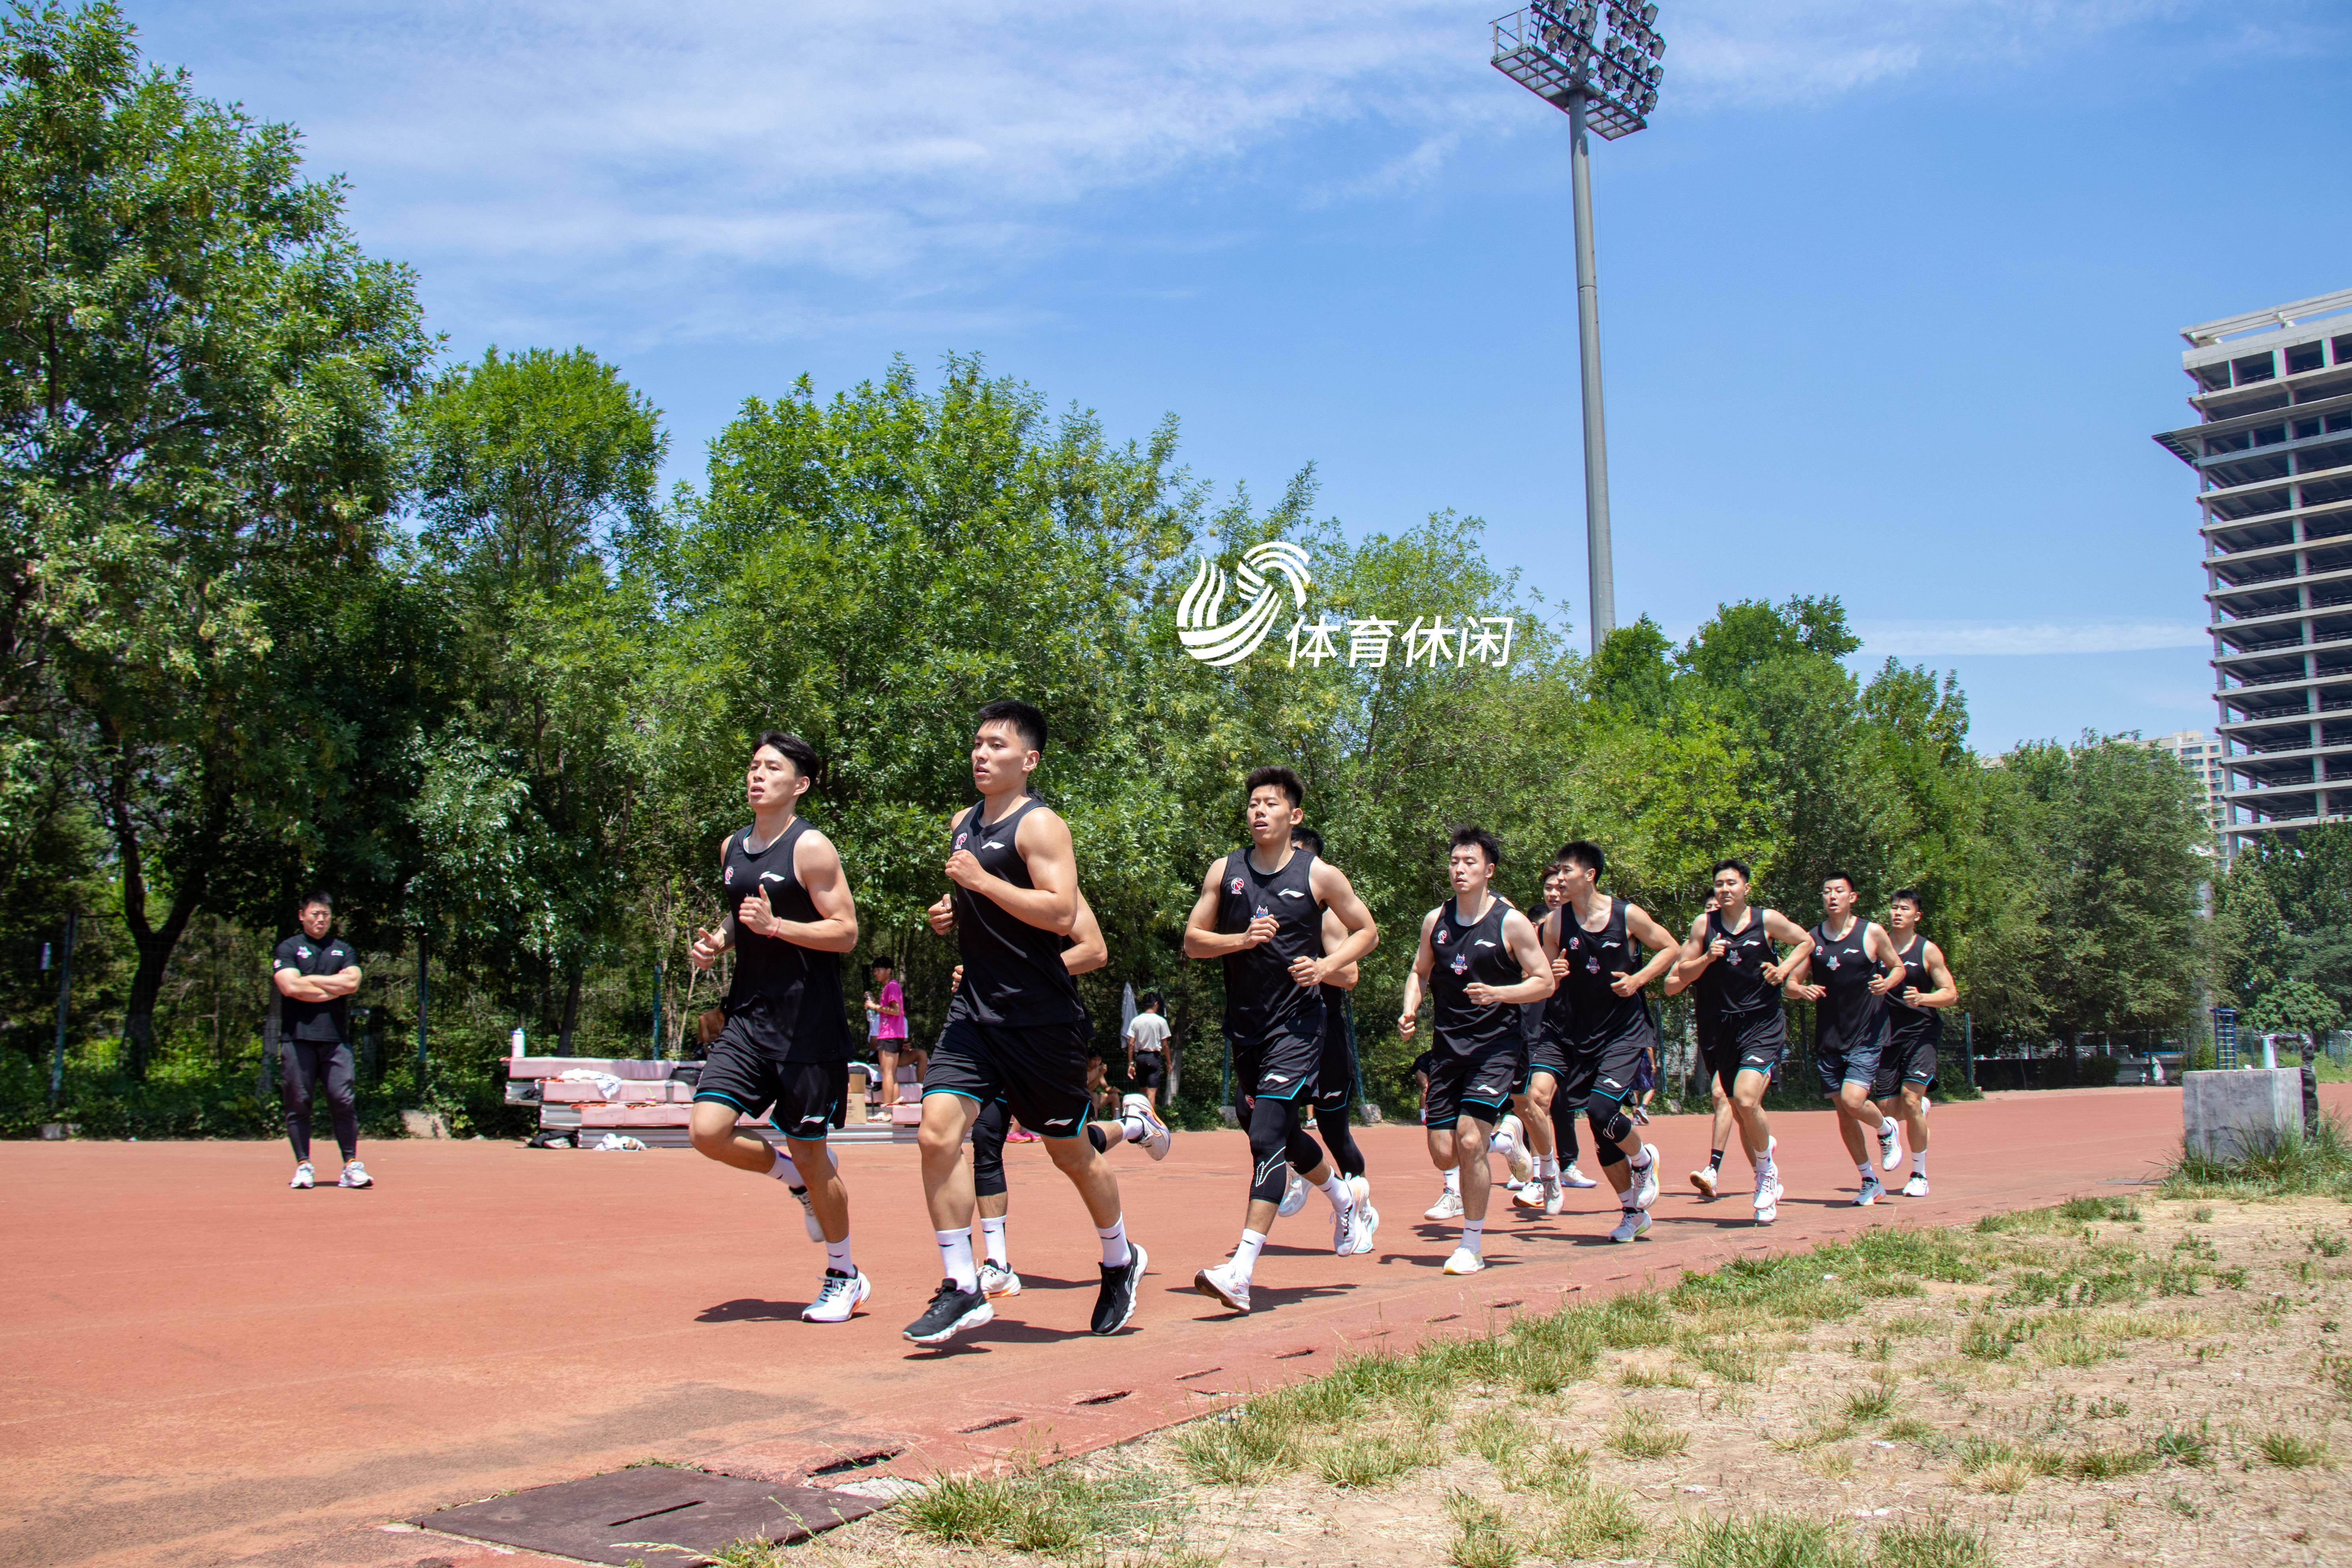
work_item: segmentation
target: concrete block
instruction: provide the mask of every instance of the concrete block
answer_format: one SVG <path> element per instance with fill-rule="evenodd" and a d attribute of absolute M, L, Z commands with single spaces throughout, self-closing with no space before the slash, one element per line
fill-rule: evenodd
<path fill-rule="evenodd" d="M 401 1111 L 404 1136 L 415 1138 L 446 1139 L 451 1136 L 446 1119 L 439 1113 L 413 1109 Z"/>
<path fill-rule="evenodd" d="M 2191 1071 L 2183 1076 L 2184 1142 L 2191 1154 L 2228 1163 L 2302 1136 L 2304 1126 L 2301 1071 L 2289 1068 Z"/>

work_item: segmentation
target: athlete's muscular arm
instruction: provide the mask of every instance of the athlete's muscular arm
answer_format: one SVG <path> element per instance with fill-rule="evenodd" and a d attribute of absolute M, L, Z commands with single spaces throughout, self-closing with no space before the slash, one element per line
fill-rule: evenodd
<path fill-rule="evenodd" d="M 1062 959 L 1066 970 L 1073 977 L 1103 967 L 1108 962 L 1107 944 L 1094 913 L 1081 891 L 1074 889 L 1076 903 L 1076 915 L 1070 934 L 1076 943 L 1063 952 Z M 1131 1060 L 1133 1046 L 1129 1040 L 1129 1056 Z"/>
<path fill-rule="evenodd" d="M 777 917 L 764 883 L 739 904 L 735 916 L 740 929 L 816 951 L 840 953 L 854 951 L 859 936 L 854 900 L 835 846 L 821 833 L 813 829 L 803 834 L 793 846 L 793 874 L 809 895 L 820 919 L 814 921 L 793 921 Z"/>
<path fill-rule="evenodd" d="M 1780 963 L 1764 967 L 1760 973 L 1769 984 L 1780 984 L 1795 973 L 1801 962 L 1810 968 L 1809 960 L 1815 944 L 1810 931 L 1797 925 L 1777 910 L 1768 909 L 1758 911 L 1768 936 L 1775 941 L 1791 944 L 1790 950 Z"/>
<path fill-rule="evenodd" d="M 1221 932 L 1215 929 L 1219 897 L 1219 879 L 1225 861 L 1222 858 L 1212 862 L 1203 876 L 1201 891 L 1187 920 L 1182 948 L 1187 957 L 1198 959 L 1220 958 L 1261 945 L 1274 936 L 1278 924 L 1271 915 L 1254 918 L 1243 932 Z"/>
<path fill-rule="evenodd" d="M 1685 988 L 1694 984 L 1701 973 L 1721 955 L 1728 944 L 1719 936 L 1711 940 L 1707 937 L 1707 918 L 1704 914 L 1694 919 L 1689 935 L 1682 944 L 1675 963 L 1675 982 Z"/>
<path fill-rule="evenodd" d="M 986 871 L 969 849 L 955 850 L 947 862 L 946 874 L 958 886 L 986 898 L 1026 925 L 1058 934 L 1070 935 L 1076 920 L 1076 889 L 1074 848 L 1066 822 L 1050 809 L 1041 806 L 1020 816 L 1014 842 L 1034 887 L 1023 889 Z"/>
<path fill-rule="evenodd" d="M 1348 935 L 1347 927 L 1328 908 L 1323 910 L 1321 918 L 1322 940 L 1327 954 L 1336 950 Z M 1360 976 L 1360 965 L 1353 961 L 1344 965 L 1331 970 L 1323 977 L 1323 983 L 1351 991 L 1359 983 Z"/>
<path fill-rule="evenodd" d="M 1958 1001 L 1957 983 L 1939 947 L 1935 942 L 1923 941 L 1923 956 L 1931 979 L 1936 982 L 1937 989 L 1923 994 L 1915 987 L 1906 988 L 1901 999 L 1907 1005 L 1916 1007 L 1949 1007 Z"/>
<path fill-rule="evenodd" d="M 1629 975 L 1621 972 L 1613 978 L 1611 990 L 1621 997 L 1632 997 L 1675 965 L 1680 955 L 1681 946 L 1663 925 L 1639 907 L 1629 902 L 1625 908 L 1626 927 L 1630 937 L 1654 951 L 1652 958 L 1639 970 Z"/>
<path fill-rule="evenodd" d="M 1433 970 L 1434 962 L 1431 935 L 1441 910 L 1433 909 L 1424 919 L 1415 956 L 1405 984 L 1399 1022 L 1401 1037 L 1411 1038 L 1417 1026 L 1417 1016 L 1427 978 Z"/>
<path fill-rule="evenodd" d="M 713 966 L 719 956 L 734 944 L 732 914 L 723 912 L 714 931 L 698 928 L 688 952 L 689 963 L 697 970 L 708 970 Z M 723 837 L 719 847 L 719 864 L 724 872 L 728 846 L 732 837 L 731 833 Z"/>
<path fill-rule="evenodd" d="M 1377 945 L 1379 934 L 1373 918 L 1343 873 L 1318 858 L 1310 869 L 1310 890 L 1324 908 L 1323 921 L 1327 952 L 1320 959 L 1302 955 L 1290 965 L 1291 975 L 1302 988 L 1318 985 L 1329 975 L 1344 968 L 1353 973 L 1359 961 Z M 1332 948 L 1327 931 L 1334 916 L 1348 931 L 1346 940 Z"/>
<path fill-rule="evenodd" d="M 1520 964 L 1527 978 L 1509 985 L 1491 986 L 1474 982 L 1465 987 L 1465 995 L 1478 1005 L 1526 1004 L 1543 1000 L 1552 994 L 1558 984 L 1532 925 L 1522 913 L 1514 909 L 1506 912 L 1500 928 L 1506 948 Z"/>
<path fill-rule="evenodd" d="M 1890 934 L 1873 921 L 1865 925 L 1864 952 L 1885 966 L 1884 972 L 1867 983 L 1873 994 L 1885 997 L 1901 984 L 1906 971 Z"/>
<path fill-rule="evenodd" d="M 1556 981 L 1566 978 L 1570 969 L 1564 953 L 1564 932 L 1559 909 L 1553 909 L 1537 925 L 1539 942 L 1549 963 L 1549 967 Z"/>

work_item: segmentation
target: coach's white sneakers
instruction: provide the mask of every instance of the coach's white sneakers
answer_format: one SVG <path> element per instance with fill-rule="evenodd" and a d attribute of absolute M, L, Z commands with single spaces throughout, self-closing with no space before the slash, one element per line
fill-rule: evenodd
<path fill-rule="evenodd" d="M 297 1164 L 289 1186 L 294 1190 L 309 1190 L 314 1186 L 315 1174 L 313 1165 L 306 1161 Z"/>
<path fill-rule="evenodd" d="M 346 1189 L 363 1189 L 373 1185 L 373 1178 L 360 1161 L 353 1159 L 345 1163 L 339 1176 L 337 1186 Z"/>

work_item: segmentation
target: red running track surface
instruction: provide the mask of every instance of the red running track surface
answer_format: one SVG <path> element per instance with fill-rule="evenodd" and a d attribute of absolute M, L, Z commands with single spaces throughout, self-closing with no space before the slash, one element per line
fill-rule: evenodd
<path fill-rule="evenodd" d="M 900 1339 L 940 1275 L 912 1145 L 844 1147 L 858 1259 L 878 1289 L 852 1323 L 824 1328 L 796 1321 L 824 1265 L 782 1188 L 677 1150 L 610 1155 L 478 1142 L 368 1144 L 376 1190 L 289 1192 L 284 1147 L 249 1142 L 0 1144 L 0 1208 L 19 1267 L 3 1321 L 0 1563 L 358 1565 L 478 1560 L 462 1543 L 379 1528 L 433 1509 L 656 1458 L 784 1480 L 845 1458 L 899 1451 L 866 1475 L 973 1467 L 1018 1450 L 1076 1451 L 1129 1438 L 1244 1393 L 1327 1370 L 1351 1346 L 1392 1345 L 1717 1264 L 1748 1250 L 1792 1248 L 1880 1225 L 1948 1224 L 2150 1177 L 2179 1147 L 2179 1090 L 2139 1089 L 1997 1095 L 1934 1110 L 1931 1198 L 1852 1208 L 1854 1176 L 1826 1111 L 1775 1117 L 1788 1196 L 1769 1230 L 1751 1224 L 1744 1160 L 1728 1156 L 1725 1197 L 1701 1204 L 1683 1174 L 1706 1158 L 1706 1120 L 1664 1119 L 1651 1129 L 1665 1171 L 1651 1237 L 1614 1247 L 1607 1187 L 1577 1194 L 1557 1219 L 1490 1210 L 1486 1273 L 1453 1279 L 1439 1272 L 1455 1229 L 1419 1218 L 1438 1189 L 1417 1127 L 1359 1130 L 1382 1223 L 1372 1255 L 1335 1258 L 1323 1201 L 1278 1226 L 1257 1270 L 1255 1313 L 1237 1320 L 1190 1288 L 1194 1269 L 1224 1258 L 1238 1234 L 1249 1155 L 1239 1132 L 1179 1134 L 1167 1162 L 1118 1152 L 1129 1230 L 1152 1258 L 1133 1330 L 1108 1340 L 1086 1332 L 1099 1258 L 1083 1207 L 1033 1143 L 1010 1148 L 1013 1260 L 1027 1287 L 990 1326 L 938 1352 Z"/>

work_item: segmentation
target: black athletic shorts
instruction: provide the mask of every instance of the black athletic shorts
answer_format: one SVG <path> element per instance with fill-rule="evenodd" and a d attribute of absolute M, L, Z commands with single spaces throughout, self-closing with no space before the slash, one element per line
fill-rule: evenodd
<path fill-rule="evenodd" d="M 1835 1099 L 1846 1082 L 1860 1082 L 1867 1089 L 1875 1087 L 1887 1038 L 1883 1028 L 1869 1040 L 1848 1046 L 1832 1035 L 1817 1039 L 1813 1056 L 1823 1094 Z"/>
<path fill-rule="evenodd" d="M 1883 1100 L 1896 1098 L 1906 1082 L 1932 1091 L 1937 1085 L 1937 1040 L 1933 1034 L 1922 1034 L 1907 1039 L 1890 1037 L 1881 1055 L 1873 1091 L 1873 1099 Z"/>
<path fill-rule="evenodd" d="M 1158 1054 L 1139 1054 L 1135 1057 L 1131 1075 L 1131 1088 L 1137 1091 L 1161 1089 L 1165 1085 L 1164 1058 Z"/>
<path fill-rule="evenodd" d="M 796 1063 L 779 1061 L 758 1051 L 732 1019 L 711 1045 L 698 1081 L 695 1101 L 722 1103 L 755 1118 L 772 1106 L 772 1122 L 785 1138 L 804 1142 L 822 1142 L 844 1114 L 847 1080 L 846 1061 Z"/>
<path fill-rule="evenodd" d="M 1750 1071 L 1775 1076 L 1787 1047 L 1785 1013 L 1778 1007 L 1698 1020 L 1697 1037 L 1703 1064 L 1728 1095 L 1739 1072 Z"/>
<path fill-rule="evenodd" d="M 1646 1033 L 1637 1032 L 1598 1042 L 1591 1047 L 1570 1047 L 1569 1058 L 1572 1065 L 1571 1074 L 1563 1078 L 1564 1089 L 1573 1077 L 1585 1102 L 1597 1098 L 1622 1103 L 1633 1101 L 1640 1092 L 1651 1038 Z"/>
<path fill-rule="evenodd" d="M 1318 1027 L 1309 1034 L 1284 1028 L 1248 1041 L 1231 1039 L 1237 1096 L 1307 1103 L 1313 1100 L 1323 1055 L 1322 1031 Z"/>
<path fill-rule="evenodd" d="M 1452 1126 L 1466 1112 L 1492 1124 L 1499 1121 L 1519 1076 L 1525 1047 L 1523 1039 L 1514 1038 L 1487 1047 L 1465 1058 L 1445 1049 L 1436 1052 L 1430 1065 L 1424 1123 L 1433 1128 Z"/>
<path fill-rule="evenodd" d="M 1352 1098 L 1358 1071 L 1357 1058 L 1346 1008 L 1328 1008 L 1313 1101 L 1319 1110 L 1338 1111 L 1346 1110 Z"/>
<path fill-rule="evenodd" d="M 950 1093 L 983 1105 L 1001 1099 L 1024 1128 L 1045 1138 L 1076 1137 L 1087 1118 L 1090 1101 L 1087 1090 L 1088 1044 L 1084 1027 L 1076 1022 L 1018 1026 L 982 1025 L 961 1017 L 949 1021 L 931 1054 L 923 1095 Z"/>

